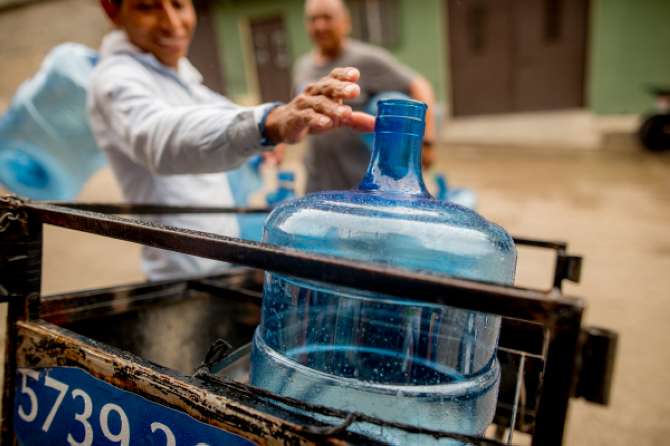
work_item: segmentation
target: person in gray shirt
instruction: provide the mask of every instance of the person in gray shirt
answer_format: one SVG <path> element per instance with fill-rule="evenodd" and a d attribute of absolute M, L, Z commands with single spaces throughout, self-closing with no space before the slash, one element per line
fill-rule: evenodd
<path fill-rule="evenodd" d="M 362 110 L 370 98 L 379 93 L 390 91 L 402 92 L 417 100 L 427 103 L 429 111 L 423 155 L 423 166 L 431 165 L 433 158 L 433 125 L 431 112 L 434 101 L 433 90 L 427 80 L 413 70 L 397 61 L 387 50 L 349 38 L 351 23 L 349 12 L 342 0 L 306 0 L 305 5 L 305 22 L 307 31 L 314 45 L 313 51 L 302 56 L 296 63 L 293 70 L 293 87 L 296 93 L 302 92 L 311 83 L 327 74 L 336 66 L 352 66 L 358 68 L 361 74 L 359 82 L 362 94 L 347 103 L 355 110 Z M 356 186 L 361 180 L 369 162 L 370 152 L 356 131 L 345 128 L 340 128 L 327 133 L 312 135 L 307 139 L 308 147 L 304 162 L 307 175 L 305 193 L 323 190 L 345 190 Z"/>

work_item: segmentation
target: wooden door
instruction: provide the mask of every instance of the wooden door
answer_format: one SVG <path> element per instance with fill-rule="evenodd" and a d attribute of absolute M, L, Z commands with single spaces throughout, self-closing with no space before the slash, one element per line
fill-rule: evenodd
<path fill-rule="evenodd" d="M 282 16 L 276 16 L 251 20 L 251 30 L 255 62 L 262 102 L 277 101 L 289 101 L 291 94 L 291 58 L 288 43 L 287 35 Z"/>
<path fill-rule="evenodd" d="M 448 1 L 448 23 L 451 60 L 452 109 L 453 115 L 465 115 L 508 112 L 512 101 L 512 61 L 508 53 L 512 45 L 507 0 L 487 0 L 455 1 Z"/>
<path fill-rule="evenodd" d="M 560 109 L 584 106 L 584 70 L 587 32 L 588 0 L 448 0 L 447 13 L 451 72 L 452 108 L 454 116 L 496 113 Z"/>
<path fill-rule="evenodd" d="M 191 62 L 203 76 L 203 83 L 211 89 L 221 94 L 225 94 L 225 83 L 219 50 L 217 36 L 215 30 L 215 20 L 211 6 L 211 0 L 199 0 L 194 3 L 198 16 L 198 22 L 189 51 L 188 57 Z"/>

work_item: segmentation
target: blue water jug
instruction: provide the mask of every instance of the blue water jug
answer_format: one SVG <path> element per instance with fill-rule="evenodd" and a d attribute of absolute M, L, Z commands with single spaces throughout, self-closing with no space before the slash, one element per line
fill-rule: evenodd
<path fill-rule="evenodd" d="M 0 120 L 0 184 L 19 195 L 34 199 L 69 200 L 75 197 L 91 175 L 105 164 L 105 156 L 97 146 L 90 129 L 86 105 L 86 91 L 90 76 L 97 59 L 97 53 L 82 45 L 67 42 L 56 47 L 48 54 L 36 76 L 22 84 L 13 98 L 9 108 Z"/>
<path fill-rule="evenodd" d="M 433 179 L 436 187 L 435 198 L 442 201 L 448 201 L 473 210 L 477 208 L 477 194 L 471 189 L 463 187 L 450 187 L 445 174 L 438 173 L 433 176 Z"/>
<path fill-rule="evenodd" d="M 272 207 L 295 196 L 295 176 L 292 171 L 280 170 L 277 174 L 277 188 L 266 195 L 265 200 L 267 206 Z M 240 230 L 240 238 L 253 241 L 260 241 L 262 237 L 264 224 L 267 214 L 263 213 L 258 214 L 242 214 L 238 215 L 238 222 Z M 244 201 L 241 205 L 248 205 L 248 201 Z M 239 180 L 245 180 L 242 176 Z"/>
<path fill-rule="evenodd" d="M 287 200 L 295 196 L 295 176 L 293 171 L 281 170 L 277 174 L 277 189 L 274 191 L 267 194 L 266 199 L 267 205 L 273 207 L 279 203 Z"/>
<path fill-rule="evenodd" d="M 411 98 L 404 93 L 395 91 L 385 91 L 375 95 L 369 99 L 364 108 L 364 112 L 374 116 L 376 116 L 378 112 L 378 105 L 379 101 L 396 99 L 407 100 Z M 374 132 L 366 133 L 360 133 L 360 137 L 371 152 L 373 150 Z"/>
<path fill-rule="evenodd" d="M 268 272 L 265 280 L 262 319 L 253 339 L 251 383 L 284 396 L 426 428 L 481 435 L 492 420 L 495 411 L 500 373 L 496 353 L 500 322 L 498 316 L 432 304 L 423 304 L 381 295 Z M 431 198 L 422 179 L 420 158 L 425 121 L 426 104 L 408 100 L 379 101 L 372 160 L 357 190 L 315 193 L 279 206 L 268 216 L 263 238 L 265 242 L 314 253 L 500 284 L 513 284 L 517 253 L 511 238 L 503 229 L 466 208 Z M 393 444 L 459 444 L 452 442 L 356 422 L 349 428 Z"/>

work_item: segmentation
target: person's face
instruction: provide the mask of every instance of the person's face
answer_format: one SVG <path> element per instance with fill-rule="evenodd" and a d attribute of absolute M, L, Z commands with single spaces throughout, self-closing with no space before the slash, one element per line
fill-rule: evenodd
<path fill-rule="evenodd" d="M 341 48 L 344 40 L 349 33 L 350 25 L 349 18 L 341 2 L 333 0 L 308 0 L 305 7 L 305 18 L 307 30 L 311 39 L 319 48 L 322 52 L 327 53 L 335 51 Z"/>
<path fill-rule="evenodd" d="M 168 66 L 176 68 L 180 59 L 187 54 L 196 23 L 196 14 L 191 0 L 123 0 L 119 12 L 112 18 L 115 24 L 125 30 L 131 42 L 141 49 L 154 55 L 159 61 Z"/>

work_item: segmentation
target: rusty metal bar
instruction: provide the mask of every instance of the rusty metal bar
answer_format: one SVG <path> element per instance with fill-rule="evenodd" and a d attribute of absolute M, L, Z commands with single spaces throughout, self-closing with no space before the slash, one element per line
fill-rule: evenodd
<path fill-rule="evenodd" d="M 42 250 L 42 222 L 29 220 L 24 210 L 17 208 L 17 201 L 11 197 L 5 198 L 0 197 L 0 220 L 5 222 L 0 227 L 0 293 L 8 303 L 5 333 L 5 351 L 4 378 L 2 400 L 2 415 L 0 435 L 0 444 L 12 445 L 13 441 L 14 398 L 16 370 L 16 358 L 15 353 L 17 344 L 16 327 L 17 321 L 26 319 L 30 311 L 29 302 L 40 302 L 35 298 L 39 296 L 41 284 Z"/>
<path fill-rule="evenodd" d="M 77 203 L 51 202 L 51 204 L 66 208 L 107 214 L 126 215 L 155 215 L 188 214 L 259 214 L 272 212 L 272 207 L 223 207 L 201 206 L 178 206 L 155 204 L 109 203 Z M 559 241 L 531 239 L 522 237 L 514 236 L 513 239 L 516 245 L 555 250 L 557 255 L 552 286 L 556 289 L 561 290 L 563 280 L 578 282 L 580 278 L 581 264 L 581 257 L 566 255 L 567 243 Z"/>
<path fill-rule="evenodd" d="M 263 207 L 222 207 L 200 206 L 182 206 L 151 204 L 115 203 L 86 203 L 46 202 L 49 204 L 64 208 L 74 209 L 105 214 L 109 214 L 150 215 L 183 214 L 250 214 L 267 213 L 271 211 L 271 208 Z"/>
<path fill-rule="evenodd" d="M 325 406 L 317 405 L 278 395 L 264 389 L 250 386 L 242 383 L 225 380 L 206 372 L 201 372 L 198 376 L 219 386 L 227 388 L 234 388 L 244 392 L 251 391 L 256 395 L 265 397 L 274 402 L 311 412 L 317 412 L 324 415 L 339 418 L 344 420 L 342 424 L 325 430 L 311 426 L 307 426 L 308 431 L 322 435 L 326 435 L 331 432 L 343 430 L 354 422 L 366 422 L 386 428 L 396 428 L 409 433 L 425 435 L 438 439 L 453 439 L 471 446 L 506 446 L 499 441 L 477 436 L 421 428 L 414 425 L 384 420 L 358 412 L 349 412 Z"/>
<path fill-rule="evenodd" d="M 402 298 L 498 314 L 509 317 L 529 320 L 552 326 L 558 313 L 584 307 L 581 299 L 543 293 L 537 291 L 451 278 L 317 255 L 284 248 L 201 232 L 163 226 L 155 224 L 39 203 L 26 202 L 22 208 L 44 223 L 82 231 L 212 259 L 235 263 L 271 271 L 395 296 Z"/>
<path fill-rule="evenodd" d="M 545 366 L 544 374 L 532 444 L 534 446 L 558 446 L 562 445 L 570 397 L 573 393 L 573 387 L 575 383 L 577 357 L 582 315 L 583 310 L 579 307 L 559 314 L 557 322 L 554 328 L 550 333 L 550 338 Z"/>

